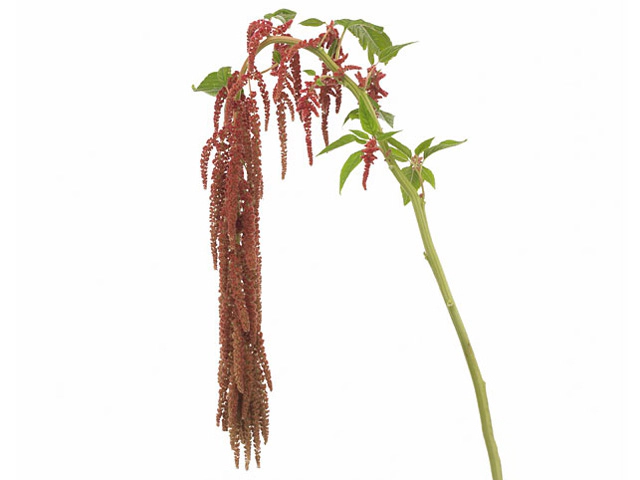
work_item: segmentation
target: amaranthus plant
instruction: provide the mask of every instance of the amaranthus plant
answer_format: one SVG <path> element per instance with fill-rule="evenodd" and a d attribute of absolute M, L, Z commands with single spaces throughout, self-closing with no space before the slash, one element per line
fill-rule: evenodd
<path fill-rule="evenodd" d="M 397 139 L 398 131 L 383 129 L 382 122 L 393 128 L 394 117 L 380 107 L 387 93 L 380 84 L 386 75 L 380 70 L 409 43 L 394 45 L 382 27 L 362 20 L 343 19 L 327 22 L 312 17 L 300 24 L 319 28 L 317 35 L 306 39 L 296 38 L 290 32 L 296 12 L 283 9 L 250 23 L 247 32 L 247 56 L 239 71 L 224 67 L 208 75 L 195 90 L 215 96 L 212 134 L 202 149 L 201 168 L 203 186 L 210 189 L 210 225 L 213 266 L 219 273 L 219 332 L 220 350 L 217 424 L 229 433 L 236 466 L 240 465 L 240 450 L 244 451 L 245 468 L 249 467 L 252 455 L 260 467 L 261 442 L 267 443 L 269 430 L 268 392 L 272 385 L 261 329 L 261 261 L 259 237 L 259 207 L 263 192 L 261 165 L 261 129 L 267 130 L 274 109 L 280 143 L 280 157 L 283 179 L 287 169 L 287 123 L 297 117 L 303 126 L 309 164 L 315 159 L 312 139 L 313 117 L 318 117 L 324 145 L 319 155 L 352 143 L 358 148 L 349 155 L 340 172 L 339 187 L 341 191 L 350 174 L 362 163 L 362 185 L 365 190 L 371 168 L 378 157 L 382 158 L 399 184 L 403 202 L 412 206 L 424 247 L 424 256 L 433 271 L 461 344 L 474 385 L 484 437 L 494 480 L 502 479 L 500 461 L 493 433 L 485 386 L 476 359 L 431 238 L 425 211 L 425 183 L 435 187 L 434 174 L 424 164 L 427 158 L 438 151 L 464 143 L 451 140 L 434 143 L 434 138 L 425 139 L 412 149 Z M 342 108 L 344 88 L 354 96 L 357 107 L 346 114 L 346 121 L 358 122 L 359 126 L 333 142 L 329 140 L 328 117 Z M 366 53 L 368 64 L 364 66 L 351 64 L 343 40 L 346 34 L 353 34 Z M 256 65 L 256 56 L 268 48 L 271 52 L 269 67 L 261 70 Z M 314 69 L 302 67 L 302 51 L 320 61 Z"/>

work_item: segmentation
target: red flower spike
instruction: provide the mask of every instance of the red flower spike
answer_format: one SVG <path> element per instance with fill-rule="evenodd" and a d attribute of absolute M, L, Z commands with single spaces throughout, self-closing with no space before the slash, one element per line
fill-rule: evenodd
<path fill-rule="evenodd" d="M 293 22 L 293 20 L 290 20 L 285 23 L 273 29 L 272 35 L 277 36 L 281 36 L 289 29 Z"/>
<path fill-rule="evenodd" d="M 364 163 L 363 186 L 365 190 L 367 189 L 366 184 L 369 175 L 369 171 L 371 166 L 376 158 L 374 154 L 377 150 L 379 150 L 376 139 L 372 137 L 367 142 L 364 147 L 362 151 L 362 159 Z"/>
<path fill-rule="evenodd" d="M 367 93 L 374 101 L 378 102 L 382 97 L 386 97 L 388 93 L 380 87 L 379 83 L 381 79 L 385 77 L 385 74 L 377 70 L 375 65 L 368 68 L 366 77 L 362 76 L 359 71 L 354 75 L 358 81 L 361 88 L 365 89 Z"/>
<path fill-rule="evenodd" d="M 267 20 L 260 19 L 255 21 L 250 24 L 247 33 L 247 43 L 248 61 L 247 59 L 248 69 L 250 72 L 255 69 L 254 62 L 258 47 L 261 42 L 270 35 L 273 29 L 273 23 Z"/>
<path fill-rule="evenodd" d="M 308 157 L 311 166 L 313 163 L 312 134 L 311 127 L 312 115 L 319 116 L 318 108 L 320 108 L 320 102 L 318 98 L 314 82 L 306 82 L 305 87 L 301 92 L 297 104 L 297 110 L 304 126 Z"/>
<path fill-rule="evenodd" d="M 268 403 L 267 390 L 272 385 L 261 330 L 261 264 L 258 221 L 258 209 L 263 190 L 260 157 L 261 153 L 260 124 L 255 91 L 247 96 L 241 92 L 248 77 L 236 75 L 230 79 L 229 93 L 224 106 L 224 123 L 204 147 L 215 146 L 216 152 L 212 163 L 210 205 L 211 241 L 214 266 L 219 272 L 220 361 L 218 370 L 219 396 L 216 423 L 229 433 L 236 466 L 239 466 L 241 444 L 244 451 L 245 467 L 249 465 L 252 453 L 259 464 L 261 439 L 268 439 Z"/>
<path fill-rule="evenodd" d="M 280 101 L 276 105 L 276 111 L 279 135 L 281 154 L 281 159 L 282 171 L 281 175 L 283 180 L 285 178 L 287 167 L 287 144 L 286 121 L 285 102 Z"/>
<path fill-rule="evenodd" d="M 270 117 L 270 104 L 269 95 L 266 84 L 262 75 L 259 71 L 255 70 L 252 76 L 257 82 L 261 95 L 263 102 L 264 111 L 265 117 L 265 123 L 264 130 L 267 131 Z"/>

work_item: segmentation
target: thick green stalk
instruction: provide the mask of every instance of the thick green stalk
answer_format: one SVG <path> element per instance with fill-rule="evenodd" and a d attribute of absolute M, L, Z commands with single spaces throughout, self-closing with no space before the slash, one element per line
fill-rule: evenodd
<path fill-rule="evenodd" d="M 483 434 L 489 458 L 493 480 L 502 480 L 502 470 L 496 442 L 494 437 L 485 383 L 483 379 L 465 328 L 450 289 L 430 234 L 425 209 L 424 201 L 411 186 L 400 170 L 397 165 L 390 163 L 390 168 L 393 174 L 401 184 L 408 195 L 412 204 L 425 250 L 424 255 L 432 270 L 441 292 L 460 342 L 472 379 L 480 415 Z"/>
<path fill-rule="evenodd" d="M 493 480 L 502 480 L 502 469 L 497 447 L 494 437 L 486 390 L 486 385 L 483 379 L 465 328 L 454 300 L 432 240 L 427 221 L 424 200 L 419 195 L 408 179 L 403 175 L 394 158 L 390 155 L 385 153 L 385 158 L 392 173 L 410 199 L 416 218 L 425 251 L 424 255 L 432 270 L 448 310 L 462 348 L 472 379 L 480 415 L 483 434 L 489 458 Z M 368 95 L 349 76 L 343 75 L 340 80 L 343 85 L 351 91 L 361 104 L 365 105 L 370 114 L 371 118 L 376 119 L 376 134 L 382 132 L 377 117 L 375 109 Z M 316 55 L 330 70 L 337 72 L 339 67 L 325 50 L 319 48 L 307 47 L 305 49 Z M 264 40 L 259 47 L 258 51 L 273 43 L 295 44 L 301 41 L 295 38 L 283 36 L 281 37 L 270 37 Z M 378 141 L 379 145 L 382 152 L 389 152 L 389 147 L 387 141 Z"/>

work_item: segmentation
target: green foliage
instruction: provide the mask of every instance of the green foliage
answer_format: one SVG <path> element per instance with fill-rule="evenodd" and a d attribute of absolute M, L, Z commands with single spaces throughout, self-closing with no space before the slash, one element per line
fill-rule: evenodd
<path fill-rule="evenodd" d="M 421 155 L 425 150 L 429 148 L 431 144 L 435 137 L 426 140 L 422 142 L 416 147 L 415 152 L 416 155 Z"/>
<path fill-rule="evenodd" d="M 360 130 L 351 129 L 353 130 L 349 130 L 366 142 L 366 141 L 370 138 L 368 134 Z"/>
<path fill-rule="evenodd" d="M 276 12 L 264 15 L 264 18 L 268 20 L 274 18 L 281 21 L 282 23 L 286 23 L 286 22 L 295 18 L 296 12 L 286 9 L 280 9 L 276 11 Z"/>
<path fill-rule="evenodd" d="M 370 64 L 375 63 L 374 55 L 380 57 L 381 52 L 392 46 L 392 42 L 384 31 L 383 27 L 372 24 L 361 19 L 356 20 L 343 19 L 335 21 L 335 23 L 344 27 L 357 38 L 361 46 L 367 53 Z"/>
<path fill-rule="evenodd" d="M 393 159 L 400 162 L 406 162 L 410 160 L 406 155 L 396 148 L 390 147 L 389 150 Z"/>
<path fill-rule="evenodd" d="M 431 185 L 434 189 L 436 188 L 435 183 L 435 178 L 433 172 L 429 169 L 423 166 L 422 166 L 420 171 L 422 179 Z"/>
<path fill-rule="evenodd" d="M 420 188 L 421 184 L 421 178 L 418 173 L 410 166 L 402 168 L 401 172 L 409 181 L 416 191 Z M 409 196 L 401 185 L 402 199 L 403 197 L 403 204 L 406 205 L 410 202 Z"/>
<path fill-rule="evenodd" d="M 388 143 L 395 147 L 406 159 L 407 160 L 411 159 L 412 155 L 412 153 L 410 149 L 395 138 L 388 138 Z"/>
<path fill-rule="evenodd" d="M 415 43 L 416 42 L 410 42 L 405 44 L 397 45 L 393 45 L 385 48 L 379 53 L 378 57 L 380 63 L 388 64 L 389 61 L 396 56 L 401 49 L 408 45 Z"/>
<path fill-rule="evenodd" d="M 393 129 L 393 125 L 395 117 L 393 114 L 379 110 L 378 109 L 378 113 L 383 120 Z M 359 109 L 354 109 L 348 113 L 344 120 L 343 125 L 350 120 L 355 120 L 359 119 Z"/>
<path fill-rule="evenodd" d="M 392 128 L 393 128 L 395 116 L 391 113 L 380 110 L 379 109 L 379 114 L 382 119 Z"/>
<path fill-rule="evenodd" d="M 443 149 L 459 145 L 466 142 L 466 139 L 462 141 L 446 140 L 439 143 L 439 144 L 432 147 L 429 147 L 424 150 L 424 157 L 425 159 L 432 154 Z"/>
<path fill-rule="evenodd" d="M 370 134 L 375 134 L 378 127 L 378 123 L 376 119 L 372 114 L 365 100 L 361 98 L 359 101 L 359 111 L 358 116 L 362 127 L 364 131 Z"/>
<path fill-rule="evenodd" d="M 316 18 L 310 18 L 299 23 L 301 24 L 299 25 L 316 27 L 324 24 L 326 23 Z"/>
<path fill-rule="evenodd" d="M 340 181 L 339 192 L 341 193 L 343 187 L 347 179 L 352 171 L 361 163 L 362 159 L 362 151 L 357 151 L 352 153 L 344 164 L 341 170 L 340 175 Z"/>
<path fill-rule="evenodd" d="M 435 188 L 435 179 L 433 173 L 427 168 L 422 166 L 417 170 L 410 166 L 402 168 L 401 173 L 408 179 L 412 186 L 416 191 L 422 187 L 425 181 Z M 402 186 L 401 188 L 400 186 L 404 205 L 407 205 L 410 201 L 409 196 Z"/>
<path fill-rule="evenodd" d="M 355 110 L 350 111 L 345 118 L 343 125 L 346 124 L 347 121 L 352 120 L 359 119 L 359 110 L 357 109 L 353 109 Z"/>
<path fill-rule="evenodd" d="M 194 92 L 204 92 L 213 96 L 217 95 L 217 93 L 225 87 L 231 74 L 231 67 L 223 67 L 216 72 L 209 73 L 197 88 L 192 84 L 192 88 Z"/>
<path fill-rule="evenodd" d="M 365 141 L 352 134 L 348 134 L 341 137 L 337 140 L 331 143 L 318 153 L 317 155 L 321 155 L 328 152 L 340 147 L 346 145 L 355 141 L 356 142 L 361 144 L 365 144 Z"/>
<path fill-rule="evenodd" d="M 400 132 L 401 131 L 393 131 L 389 132 L 386 132 L 377 134 L 376 137 L 377 140 L 380 141 L 390 140 L 393 135 Z"/>

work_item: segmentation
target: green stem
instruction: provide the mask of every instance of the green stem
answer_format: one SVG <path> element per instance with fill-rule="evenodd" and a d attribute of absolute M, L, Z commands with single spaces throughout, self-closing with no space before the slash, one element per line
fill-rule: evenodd
<path fill-rule="evenodd" d="M 424 255 L 432 270 L 448 310 L 462 348 L 473 383 L 480 416 L 483 434 L 489 458 L 493 480 L 502 480 L 502 472 L 501 463 L 493 431 L 486 389 L 486 384 L 483 379 L 467 333 L 449 286 L 430 234 L 425 209 L 425 202 L 410 185 L 404 185 L 409 182 L 396 165 L 391 164 L 390 167 L 393 174 L 401 184 L 411 200 L 425 250 Z"/>
<path fill-rule="evenodd" d="M 502 469 L 497 447 L 494 437 L 485 383 L 482 376 L 465 328 L 454 300 L 432 240 L 427 221 L 424 201 L 401 171 L 393 157 L 385 153 L 385 159 L 392 173 L 410 199 L 414 211 L 425 250 L 424 255 L 433 272 L 457 334 L 472 378 L 481 420 L 483 434 L 489 458 L 493 480 L 502 480 Z M 349 77 L 345 75 L 340 78 L 341 83 L 352 92 L 360 103 L 360 99 L 377 123 L 376 128 L 377 134 L 382 132 L 374 106 L 366 92 L 362 89 Z M 333 72 L 339 71 L 339 67 L 324 49 L 309 47 L 304 48 L 316 55 Z M 293 37 L 279 36 L 266 38 L 259 47 L 258 51 L 273 43 L 295 44 L 302 41 Z M 389 152 L 389 146 L 386 141 L 378 141 L 379 145 L 382 152 Z M 245 63 L 243 70 L 247 68 Z"/>

